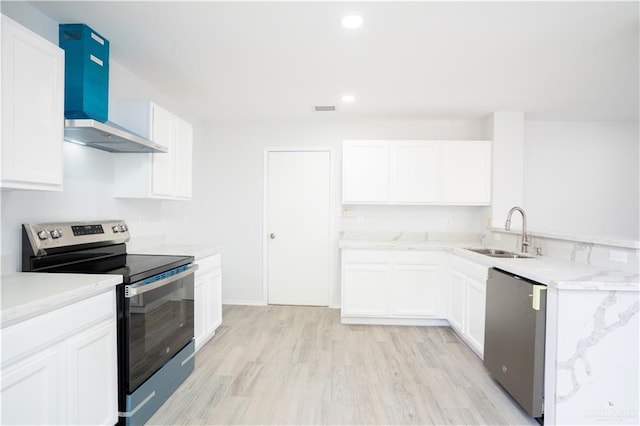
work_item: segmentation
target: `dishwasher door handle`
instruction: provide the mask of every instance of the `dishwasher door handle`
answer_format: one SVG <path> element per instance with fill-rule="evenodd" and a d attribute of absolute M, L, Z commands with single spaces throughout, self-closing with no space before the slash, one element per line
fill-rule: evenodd
<path fill-rule="evenodd" d="M 539 311 L 540 309 L 540 301 L 541 291 L 546 291 L 548 286 L 535 284 L 531 286 L 533 287 L 532 299 L 532 309 Z"/>

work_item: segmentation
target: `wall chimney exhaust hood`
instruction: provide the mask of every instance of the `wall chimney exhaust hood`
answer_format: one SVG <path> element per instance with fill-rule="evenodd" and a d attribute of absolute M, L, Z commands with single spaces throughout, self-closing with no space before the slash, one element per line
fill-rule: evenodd
<path fill-rule="evenodd" d="M 70 120 L 65 120 L 64 139 L 67 141 L 114 153 L 165 153 L 168 151 L 167 147 L 155 143 L 109 121 L 105 123 L 90 119 L 74 119 Z"/>

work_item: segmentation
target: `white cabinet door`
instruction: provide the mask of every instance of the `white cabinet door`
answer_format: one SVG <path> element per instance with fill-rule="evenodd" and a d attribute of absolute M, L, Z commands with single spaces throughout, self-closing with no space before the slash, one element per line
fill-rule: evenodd
<path fill-rule="evenodd" d="M 176 150 L 175 137 L 176 121 L 175 116 L 157 105 L 152 104 L 152 132 L 151 141 L 165 146 L 170 150 L 166 153 L 152 154 L 152 194 L 162 196 L 172 196 L 174 189 L 175 157 Z"/>
<path fill-rule="evenodd" d="M 450 288 L 449 314 L 448 318 L 451 325 L 472 350 L 482 358 L 484 349 L 485 307 L 486 280 L 488 273 L 488 267 L 456 256 L 450 256 L 449 282 Z"/>
<path fill-rule="evenodd" d="M 222 281 L 221 258 L 221 254 L 216 254 L 196 261 L 200 268 L 195 272 L 194 295 L 194 331 L 196 347 L 196 351 L 200 349 L 210 339 L 215 335 L 215 332 L 222 322 L 222 300 L 221 289 Z"/>
<path fill-rule="evenodd" d="M 23 360 L 2 372 L 1 383 L 2 388 L 1 395 L 1 424 L 6 425 L 13 424 L 38 425 L 65 424 L 63 391 L 64 384 L 58 375 L 59 367 L 59 359 L 57 351 L 49 349 Z"/>
<path fill-rule="evenodd" d="M 407 316 L 411 317 L 422 316 L 433 316 L 437 314 L 438 298 L 437 266 L 405 265 L 396 265 L 393 272 L 393 281 L 391 286 L 395 297 L 394 306 L 392 314 L 396 316 Z"/>
<path fill-rule="evenodd" d="M 429 204 L 488 205 L 490 201 L 491 173 L 491 141 L 345 141 L 343 145 L 343 204 Z"/>
<path fill-rule="evenodd" d="M 449 313 L 448 318 L 451 325 L 462 333 L 464 331 L 465 317 L 465 309 L 466 279 L 464 275 L 457 271 L 451 269 L 449 276 L 450 291 L 449 304 Z"/>
<path fill-rule="evenodd" d="M 206 280 L 206 276 L 199 276 L 197 271 L 194 286 L 194 334 L 196 345 L 198 349 L 203 345 L 207 335 L 207 304 L 208 294 L 207 287 L 205 284 Z"/>
<path fill-rule="evenodd" d="M 478 353 L 482 357 L 484 345 L 485 315 L 486 289 L 486 283 L 479 282 L 471 279 L 467 279 L 466 308 L 467 312 L 465 332 L 468 342 Z"/>
<path fill-rule="evenodd" d="M 436 142 L 420 141 L 401 141 L 392 143 L 391 182 L 391 201 L 395 203 L 407 204 L 434 203 L 438 201 L 438 146 Z"/>
<path fill-rule="evenodd" d="M 190 124 L 155 103 L 149 102 L 122 102 L 115 104 L 112 113 L 114 122 L 159 144 L 167 147 L 168 152 L 155 154 L 119 154 L 118 161 L 114 163 L 114 196 L 126 198 L 188 199 L 192 196 L 192 170 L 193 130 Z"/>
<path fill-rule="evenodd" d="M 491 143 L 487 141 L 448 141 L 442 143 L 441 181 L 441 199 L 442 203 L 459 204 L 467 204 L 486 205 L 490 204 L 491 168 Z"/>
<path fill-rule="evenodd" d="M 66 353 L 66 372 L 67 416 L 66 423 L 71 424 L 115 424 L 118 419 L 117 415 L 118 409 L 116 326 L 115 321 L 109 321 L 93 327 L 65 343 Z"/>
<path fill-rule="evenodd" d="M 390 276 L 390 268 L 386 265 L 359 265 L 344 265 L 343 275 L 342 315 L 369 316 L 388 316 L 388 300 L 387 289 Z"/>
<path fill-rule="evenodd" d="M 193 129 L 191 124 L 181 119 L 177 118 L 175 122 L 175 159 L 174 188 L 173 195 L 182 198 L 191 198 L 192 194 L 192 163 L 193 141 Z"/>
<path fill-rule="evenodd" d="M 108 291 L 11 325 L 2 329 L 2 424 L 20 423 L 35 424 L 114 424 L 117 420 L 117 360 L 116 297 L 114 288 Z"/>
<path fill-rule="evenodd" d="M 212 274 L 210 286 L 210 296 L 209 300 L 210 306 L 209 308 L 210 314 L 208 331 L 209 330 L 213 335 L 222 322 L 222 295 L 221 291 L 222 283 L 222 273 L 221 269 L 216 269 Z"/>
<path fill-rule="evenodd" d="M 6 188 L 52 190 L 62 191 L 63 175 L 63 166 L 62 153 L 64 113 L 64 51 L 48 41 L 1 14 L 2 30 L 2 73 L 1 77 L 2 97 L 2 134 L 1 185 Z"/>
<path fill-rule="evenodd" d="M 347 204 L 352 203 L 388 203 L 389 197 L 389 144 L 385 141 L 345 141 L 343 145 L 343 203 Z"/>

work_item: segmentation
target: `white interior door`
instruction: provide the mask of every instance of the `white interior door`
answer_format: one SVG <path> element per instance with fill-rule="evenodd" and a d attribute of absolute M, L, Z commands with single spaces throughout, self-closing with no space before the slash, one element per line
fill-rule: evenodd
<path fill-rule="evenodd" d="M 267 171 L 267 225 L 265 238 L 267 238 L 267 260 L 268 304 L 308 305 L 329 306 L 329 275 L 331 184 L 330 164 L 331 160 L 330 151 L 268 151 Z"/>

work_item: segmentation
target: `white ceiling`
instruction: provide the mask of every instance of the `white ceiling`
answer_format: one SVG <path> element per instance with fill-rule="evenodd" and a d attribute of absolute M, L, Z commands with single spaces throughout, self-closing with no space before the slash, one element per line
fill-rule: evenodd
<path fill-rule="evenodd" d="M 555 120 L 637 120 L 639 84 L 639 2 L 627 2 L 392 2 L 181 2 L 48 1 L 31 3 L 59 23 L 84 22 L 111 41 L 111 58 L 175 98 L 177 102 L 206 119 L 302 118 L 311 117 L 362 119 L 399 119 L 474 118 L 499 110 L 525 111 L 528 119 Z M 347 12 L 364 16 L 364 26 L 356 30 L 344 30 L 339 22 Z M 313 105 L 338 105 L 338 113 L 312 113 Z M 353 104 L 341 104 L 340 96 L 348 91 L 357 97 Z"/>

